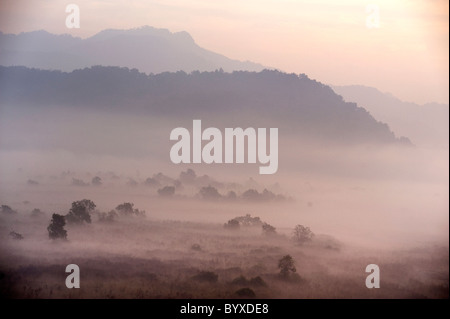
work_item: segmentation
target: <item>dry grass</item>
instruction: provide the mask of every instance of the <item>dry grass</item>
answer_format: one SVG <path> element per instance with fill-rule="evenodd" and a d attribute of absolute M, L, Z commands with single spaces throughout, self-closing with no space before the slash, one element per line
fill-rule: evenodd
<path fill-rule="evenodd" d="M 318 235 L 313 242 L 302 246 L 295 245 L 286 234 L 268 237 L 263 235 L 260 228 L 253 229 L 227 230 L 220 224 L 152 220 L 143 218 L 121 219 L 112 223 L 94 222 L 90 225 L 79 227 L 68 227 L 68 242 L 54 242 L 49 240 L 46 231 L 48 215 L 37 219 L 23 216 L 2 217 L 1 228 L 0 295 L 7 298 L 249 298 L 248 291 L 241 288 L 250 288 L 257 298 L 449 298 L 448 247 L 428 245 L 420 248 L 391 251 L 380 251 L 344 246 L 332 238 Z M 367 289 L 365 285 L 365 266 L 371 263 L 379 264 L 381 271 L 381 289 Z M 286 279 L 278 276 L 277 261 L 286 254 L 293 256 L 296 262 L 297 274 Z M 81 289 L 68 289 L 65 285 L 65 266 L 72 263 L 78 264 L 81 272 Z M 203 271 L 212 272 L 218 276 L 216 280 L 199 280 L 195 276 Z M 7 235 L 12 227 L 22 230 L 23 240 L 14 240 Z M 259 276 L 265 284 L 252 284 L 250 279 Z M 243 275 L 248 281 L 235 280 Z"/>

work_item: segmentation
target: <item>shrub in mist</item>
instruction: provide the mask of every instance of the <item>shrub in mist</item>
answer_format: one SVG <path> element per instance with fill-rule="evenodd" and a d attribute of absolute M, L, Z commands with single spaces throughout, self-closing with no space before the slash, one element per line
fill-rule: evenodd
<path fill-rule="evenodd" d="M 64 229 L 65 223 L 66 225 L 65 216 L 57 214 L 53 214 L 52 217 L 51 221 L 48 227 L 47 228 L 49 235 L 50 239 L 66 239 L 67 237 L 67 231 Z"/>
<path fill-rule="evenodd" d="M 125 203 L 119 205 L 115 208 L 118 213 L 124 216 L 144 216 L 145 214 L 145 210 L 141 211 L 136 208 L 134 208 L 134 203 L 125 202 Z"/>
<path fill-rule="evenodd" d="M 38 218 L 44 216 L 45 214 L 44 212 L 37 208 L 34 208 L 31 212 L 30 216 L 34 218 Z"/>
<path fill-rule="evenodd" d="M 160 182 L 155 179 L 156 178 L 150 178 L 150 177 L 145 180 L 144 185 L 150 187 L 158 187 L 160 186 Z"/>
<path fill-rule="evenodd" d="M 224 228 L 232 230 L 236 230 L 240 229 L 240 225 L 239 221 L 235 219 L 231 219 L 226 223 L 224 224 Z"/>
<path fill-rule="evenodd" d="M 263 235 L 268 236 L 272 236 L 277 234 L 276 232 L 276 228 L 273 226 L 267 223 L 263 223 L 262 226 Z"/>
<path fill-rule="evenodd" d="M 103 212 L 98 213 L 98 221 L 101 222 L 106 222 L 111 223 L 109 222 L 114 222 L 115 219 L 117 215 L 117 212 L 114 210 L 112 210 L 107 213 Z"/>
<path fill-rule="evenodd" d="M 211 186 L 206 186 L 208 187 L 202 187 L 199 192 L 200 195 L 202 199 L 207 200 L 218 200 L 222 198 L 222 197 L 216 188 Z"/>
<path fill-rule="evenodd" d="M 296 271 L 295 262 L 291 255 L 284 255 L 278 262 L 278 267 L 280 270 L 280 275 L 283 277 L 287 277 L 291 274 L 289 273 L 295 273 Z"/>
<path fill-rule="evenodd" d="M 184 171 L 181 172 L 179 176 L 179 180 L 183 183 L 188 184 L 193 184 L 197 176 L 194 170 L 190 169 L 187 169 L 184 173 Z"/>
<path fill-rule="evenodd" d="M 296 225 L 293 232 L 293 240 L 299 244 L 303 244 L 304 243 L 312 240 L 315 235 L 314 234 L 310 229 L 309 227 L 306 227 L 302 225 Z"/>
<path fill-rule="evenodd" d="M 262 224 L 266 224 L 261 221 L 260 217 L 253 217 L 249 214 L 244 215 L 246 216 L 239 216 L 234 218 L 230 220 L 225 224 L 224 225 L 225 228 L 230 229 L 238 229 L 241 227 L 239 226 L 248 227 L 258 227 L 264 225 Z M 268 225 L 271 227 L 273 226 Z"/>
<path fill-rule="evenodd" d="M 258 227 L 262 225 L 263 223 L 260 218 L 261 217 L 253 217 L 249 214 L 244 215 L 246 216 L 240 216 L 235 218 L 242 226 L 249 227 L 254 227 L 254 226 Z"/>
<path fill-rule="evenodd" d="M 14 210 L 9 206 L 7 205 L 1 205 L 0 210 L 2 213 L 7 214 L 15 214 L 18 212 Z"/>
<path fill-rule="evenodd" d="M 173 186 L 166 186 L 157 190 L 158 194 L 163 197 L 170 197 L 174 195 L 175 191 L 175 187 Z"/>
<path fill-rule="evenodd" d="M 20 234 L 16 232 L 12 231 L 9 234 L 12 239 L 17 240 L 22 240 L 24 237 Z"/>
<path fill-rule="evenodd" d="M 96 176 L 92 178 L 91 183 L 92 185 L 96 186 L 100 186 L 102 185 L 102 181 L 100 177 Z"/>
<path fill-rule="evenodd" d="M 87 199 L 83 199 L 83 200 L 73 202 L 71 208 L 66 216 L 68 222 L 71 223 L 76 224 L 91 223 L 91 217 L 90 215 L 94 210 L 96 206 L 93 201 Z"/>

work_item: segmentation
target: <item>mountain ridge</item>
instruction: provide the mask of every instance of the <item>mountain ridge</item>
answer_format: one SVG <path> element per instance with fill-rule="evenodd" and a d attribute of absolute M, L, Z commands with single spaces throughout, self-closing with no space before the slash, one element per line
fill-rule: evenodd
<path fill-rule="evenodd" d="M 7 66 L 21 65 L 32 68 L 69 71 L 97 65 L 136 68 L 145 73 L 175 72 L 181 70 L 188 72 L 196 70 L 203 71 L 213 71 L 221 68 L 226 71 L 242 70 L 255 71 L 260 71 L 265 68 L 260 64 L 247 61 L 241 61 L 230 59 L 222 55 L 203 48 L 197 45 L 191 35 L 185 31 L 171 33 L 168 29 L 159 29 L 148 26 L 126 30 L 116 29 L 106 29 L 84 39 L 66 34 L 56 35 L 43 30 L 13 34 L 7 34 L 0 32 L 0 65 Z"/>
<path fill-rule="evenodd" d="M 409 136 L 414 144 L 433 147 L 448 147 L 449 143 L 449 105 L 433 102 L 420 105 L 415 103 L 403 101 L 389 93 L 384 93 L 375 88 L 361 85 L 350 85 L 346 86 L 332 86 L 333 90 L 347 101 L 356 103 L 365 107 L 375 118 L 388 124 L 393 131 L 399 135 Z"/>
<path fill-rule="evenodd" d="M 376 120 L 363 108 L 354 103 L 347 103 L 328 86 L 309 78 L 305 75 L 289 74 L 273 70 L 266 70 L 259 72 L 238 71 L 227 73 L 222 71 L 185 73 L 181 71 L 175 73 L 167 72 L 155 75 L 147 75 L 135 69 L 97 66 L 70 72 L 40 70 L 23 67 L 0 67 L 0 101 L 17 109 L 23 106 L 42 109 L 52 105 L 62 109 L 67 108 L 90 111 L 96 110 L 175 119 L 179 121 L 198 118 L 208 120 L 211 125 L 219 126 L 227 118 L 226 125 L 241 126 L 264 127 L 278 125 L 283 131 L 299 137 L 311 137 L 348 143 L 358 142 L 394 143 L 398 142 L 411 143 L 405 138 L 399 139 L 392 133 L 387 125 Z"/>

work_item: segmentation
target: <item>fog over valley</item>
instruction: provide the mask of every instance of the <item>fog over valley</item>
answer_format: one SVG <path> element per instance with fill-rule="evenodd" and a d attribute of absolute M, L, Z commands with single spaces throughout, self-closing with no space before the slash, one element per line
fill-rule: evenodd
<path fill-rule="evenodd" d="M 148 27 L 130 30 L 106 30 L 86 39 L 51 35 L 43 31 L 14 35 L 0 34 L 0 297 L 12 298 L 448 298 L 449 230 L 448 105 L 407 103 L 373 88 L 358 86 L 329 86 L 306 75 L 264 68 L 261 64 L 232 60 L 199 47 L 187 33 L 175 33 Z M 82 289 L 66 289 L 64 267 L 75 262 L 82 271 Z M 366 265 L 377 264 L 382 272 L 381 289 L 366 288 Z M 61 59 L 60 51 L 73 53 L 72 59 Z"/>

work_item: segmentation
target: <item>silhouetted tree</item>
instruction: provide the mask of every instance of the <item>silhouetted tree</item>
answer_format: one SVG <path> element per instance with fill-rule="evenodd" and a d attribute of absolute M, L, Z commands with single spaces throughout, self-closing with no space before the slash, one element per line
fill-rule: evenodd
<path fill-rule="evenodd" d="M 53 213 L 51 222 L 47 228 L 49 235 L 50 239 L 66 239 L 67 237 L 67 232 L 64 228 L 65 224 L 66 224 L 64 215 L 54 214 Z"/>
<path fill-rule="evenodd" d="M 82 187 L 89 186 L 89 183 L 87 183 L 80 179 L 72 178 L 72 185 L 74 186 L 78 186 Z"/>
<path fill-rule="evenodd" d="M 268 236 L 275 235 L 276 233 L 276 228 L 273 226 L 267 223 L 264 223 L 263 222 L 262 227 L 263 234 Z"/>
<path fill-rule="evenodd" d="M 98 218 L 99 222 L 113 222 L 117 215 L 116 211 L 114 210 L 112 210 L 107 213 L 103 212 L 101 212 L 98 214 Z"/>
<path fill-rule="evenodd" d="M 182 183 L 191 184 L 195 181 L 196 177 L 196 175 L 195 171 L 191 169 L 187 169 L 186 172 L 181 172 L 179 178 L 179 179 Z"/>
<path fill-rule="evenodd" d="M 16 214 L 17 212 L 7 205 L 1 205 L 1 212 L 7 214 Z"/>
<path fill-rule="evenodd" d="M 39 209 L 38 208 L 34 208 L 31 213 L 31 217 L 35 218 L 40 217 L 46 214 Z"/>
<path fill-rule="evenodd" d="M 91 223 L 91 218 L 90 213 L 95 209 L 96 205 L 92 201 L 87 199 L 83 199 L 83 200 L 73 202 L 71 208 L 66 216 L 67 220 L 69 223 L 78 224 L 82 224 L 83 222 L 90 223 Z"/>
<path fill-rule="evenodd" d="M 22 240 L 24 237 L 20 234 L 16 232 L 12 231 L 9 234 L 12 239 L 17 240 Z"/>
<path fill-rule="evenodd" d="M 238 220 L 234 219 L 229 220 L 226 224 L 225 222 L 224 226 L 225 228 L 230 229 L 236 230 L 240 228 L 240 224 Z"/>
<path fill-rule="evenodd" d="M 296 225 L 293 232 L 293 238 L 297 243 L 302 244 L 306 242 L 311 241 L 314 236 L 314 234 L 310 229 L 309 227 L 306 227 L 302 225 Z"/>
<path fill-rule="evenodd" d="M 289 255 L 285 255 L 280 259 L 278 263 L 278 267 L 280 270 L 280 275 L 284 276 L 282 277 L 288 277 L 291 272 L 295 274 L 296 270 L 294 259 Z"/>
<path fill-rule="evenodd" d="M 250 227 L 259 226 L 263 224 L 260 218 L 261 217 L 253 217 L 249 214 L 244 215 L 246 216 L 241 216 L 234 218 L 243 226 Z"/>
<path fill-rule="evenodd" d="M 253 189 L 250 189 L 242 193 L 241 197 L 245 200 L 253 201 L 257 201 L 261 199 L 261 195 L 257 190 Z"/>
<path fill-rule="evenodd" d="M 158 194 L 161 196 L 166 197 L 170 197 L 174 195 L 175 191 L 175 187 L 173 186 L 166 186 L 158 190 Z"/>
<path fill-rule="evenodd" d="M 134 203 L 131 203 L 127 202 L 117 206 L 116 209 L 120 214 L 127 216 L 135 215 L 137 216 L 141 216 L 145 215 L 145 211 L 139 211 L 138 209 L 134 208 Z"/>
<path fill-rule="evenodd" d="M 92 178 L 91 184 L 95 186 L 100 186 L 102 185 L 102 181 L 100 177 L 96 176 Z"/>
<path fill-rule="evenodd" d="M 154 178 L 150 178 L 150 177 L 146 179 L 144 183 L 146 185 L 144 186 L 153 187 L 158 187 L 160 186 L 160 182 Z"/>
<path fill-rule="evenodd" d="M 208 187 L 202 187 L 199 192 L 199 193 L 203 199 L 208 200 L 217 200 L 221 198 L 222 197 L 216 188 L 211 186 L 206 186 Z"/>
<path fill-rule="evenodd" d="M 270 200 L 275 200 L 277 196 L 272 192 L 266 189 L 264 189 L 261 195 L 261 199 L 263 200 L 272 201 Z"/>

